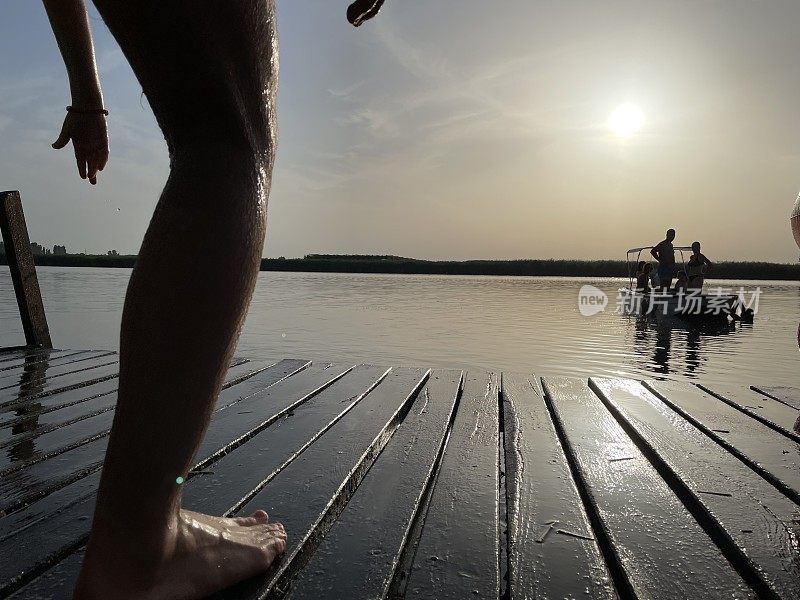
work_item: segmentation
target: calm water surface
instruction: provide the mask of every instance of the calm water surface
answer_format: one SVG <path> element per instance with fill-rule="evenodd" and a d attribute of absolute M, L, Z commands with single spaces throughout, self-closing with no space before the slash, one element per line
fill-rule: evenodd
<path fill-rule="evenodd" d="M 755 324 L 699 329 L 677 320 L 627 317 L 615 313 L 616 291 L 622 280 L 610 279 L 372 275 L 262 272 L 237 353 L 243 356 L 273 359 L 291 357 L 398 365 L 481 368 L 574 376 L 593 375 L 698 379 L 710 383 L 728 382 L 800 385 L 800 357 L 796 337 L 800 313 L 800 285 L 796 282 L 718 282 L 725 287 L 762 288 Z M 38 271 L 54 345 L 61 348 L 116 349 L 123 297 L 130 271 L 121 269 L 43 268 Z M 0 346 L 16 345 L 24 341 L 7 267 L 0 267 Z M 588 318 L 578 312 L 578 289 L 589 282 L 610 295 L 608 310 Z"/>

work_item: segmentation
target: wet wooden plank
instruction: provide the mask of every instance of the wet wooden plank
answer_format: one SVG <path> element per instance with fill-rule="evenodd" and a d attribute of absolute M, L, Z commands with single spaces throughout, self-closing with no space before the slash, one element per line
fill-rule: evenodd
<path fill-rule="evenodd" d="M 90 400 L 116 391 L 118 382 L 116 378 L 105 380 L 86 386 L 70 389 L 60 393 L 19 402 L 0 410 L 0 426 L 9 426 L 14 422 L 28 419 Z"/>
<path fill-rule="evenodd" d="M 241 367 L 241 372 L 231 369 L 226 376 L 226 383 L 215 404 L 215 410 L 225 408 L 263 391 L 269 387 L 294 375 L 311 366 L 311 361 L 300 359 L 284 359 L 274 363 L 255 362 L 251 361 Z"/>
<path fill-rule="evenodd" d="M 800 410 L 800 389 L 787 386 L 754 386 L 750 386 L 753 390 L 770 397 L 798 410 Z"/>
<path fill-rule="evenodd" d="M 800 508 L 726 450 L 706 436 L 637 382 L 630 380 L 592 378 L 590 383 L 609 409 L 628 426 L 625 430 L 649 450 L 648 458 L 678 492 L 697 520 L 705 524 L 735 567 L 762 597 L 769 597 L 770 593 L 786 599 L 800 597 L 800 567 L 797 543 L 796 521 Z"/>
<path fill-rule="evenodd" d="M 427 373 L 419 369 L 400 368 L 392 371 L 357 406 L 359 412 L 357 416 L 352 411 L 340 420 L 277 475 L 240 509 L 239 514 L 249 514 L 260 507 L 266 510 L 274 520 L 283 523 L 289 533 L 286 552 L 281 562 L 267 573 L 226 591 L 223 597 L 238 598 L 254 596 L 264 597 L 282 588 L 296 570 L 300 568 L 346 503 L 407 412 L 425 380 Z"/>
<path fill-rule="evenodd" d="M 412 523 L 420 508 L 426 489 L 433 477 L 435 465 L 443 450 L 446 434 L 455 408 L 461 381 L 461 371 L 434 371 L 415 401 L 409 414 L 401 424 L 344 509 L 311 557 L 309 562 L 295 577 L 289 597 L 293 600 L 328 598 L 386 598 L 411 530 Z"/>
<path fill-rule="evenodd" d="M 50 364 L 59 364 L 77 359 L 82 358 L 95 351 L 83 350 L 52 350 L 42 349 L 38 352 L 22 352 L 18 358 L 10 358 L 0 359 L 0 374 L 5 374 L 10 371 L 16 371 L 23 370 L 28 366 L 42 362 L 47 362 Z"/>
<path fill-rule="evenodd" d="M 19 346 L 15 347 L 0 347 L 0 363 L 4 363 L 8 361 L 23 360 L 28 356 L 46 356 L 51 352 L 63 353 L 65 351 L 61 349 L 53 349 L 36 347 Z"/>
<path fill-rule="evenodd" d="M 36 579 L 28 585 L 9 596 L 10 599 L 19 600 L 72 600 L 76 579 L 72 574 L 78 572 L 83 561 L 84 551 L 82 549 L 72 554 Z"/>
<path fill-rule="evenodd" d="M 315 365 L 279 382 L 252 393 L 216 412 L 197 453 L 199 468 L 203 468 L 206 464 L 216 460 L 250 439 L 271 424 L 284 417 L 298 407 L 343 377 L 353 369 L 354 365 L 326 363 Z"/>
<path fill-rule="evenodd" d="M 62 500 L 62 495 L 82 485 L 85 480 L 80 480 L 43 498 L 32 507 L 37 515 L 30 515 L 26 508 L 0 520 L 0 528 L 6 519 L 13 518 L 20 526 L 0 537 L 0 555 L 13 557 L 13 561 L 0 561 L 0 596 L 17 589 L 79 549 L 86 541 L 95 500 L 94 491 L 67 505 Z M 351 369 L 321 364 L 319 369 L 306 369 L 270 387 L 262 394 L 255 394 L 242 403 L 253 410 L 249 414 L 259 414 L 241 420 L 238 428 L 229 422 L 215 430 L 215 438 L 223 440 L 214 448 L 205 443 L 199 453 L 195 469 L 203 469 L 235 448 L 240 441 L 245 441 L 262 429 L 263 423 L 273 423 L 320 392 L 347 373 Z M 209 429 L 210 434 L 217 419 L 227 411 L 223 410 L 216 413 Z"/>
<path fill-rule="evenodd" d="M 726 599 L 752 597 L 752 592 L 700 526 L 586 383 L 576 379 L 544 378 L 544 389 L 561 439 L 574 467 L 579 486 L 583 489 L 600 528 L 594 530 L 601 543 L 617 561 L 609 565 L 621 594 L 649 598 L 669 597 Z"/>
<path fill-rule="evenodd" d="M 48 376 L 52 373 L 62 372 L 62 373 L 80 370 L 86 366 L 91 366 L 103 358 L 107 359 L 101 362 L 111 362 L 116 360 L 116 353 L 108 351 L 82 351 L 77 353 L 69 353 L 63 356 L 55 358 L 42 358 L 31 360 L 16 368 L 9 367 L 0 371 L 0 386 L 15 385 L 20 381 L 25 379 L 25 375 L 43 377 Z"/>
<path fill-rule="evenodd" d="M 390 371 L 385 367 L 360 365 L 310 399 L 285 414 L 283 418 L 276 420 L 245 443 L 229 452 L 191 481 L 184 493 L 184 505 L 194 510 L 215 514 L 224 514 L 235 511 L 236 507 L 258 491 L 339 420 L 353 410 L 353 419 L 357 419 L 365 408 L 357 406 L 381 381 Z"/>
<path fill-rule="evenodd" d="M 52 344 L 42 299 L 19 191 L 1 191 L 0 196 L 0 229 L 4 243 L 5 252 L 14 288 L 27 345 L 52 348 Z"/>
<path fill-rule="evenodd" d="M 331 385 L 296 408 L 294 415 L 277 421 L 244 444 L 238 447 L 201 472 L 189 476 L 184 493 L 184 506 L 211 514 L 226 514 L 248 494 L 256 490 L 294 459 L 314 440 L 345 414 L 355 407 L 382 378 L 388 372 L 385 367 L 361 366 L 351 371 Z M 74 563 L 75 568 L 65 569 L 59 566 L 59 572 L 73 584 L 78 574 L 77 567 L 80 563 Z M 357 420 L 361 417 L 357 409 L 353 417 Z"/>
<path fill-rule="evenodd" d="M 55 385 L 62 385 L 60 380 L 63 378 L 71 382 L 90 379 L 94 376 L 94 371 L 102 369 L 100 367 L 117 366 L 118 360 L 116 354 L 110 353 L 102 356 L 95 356 L 72 363 L 51 366 L 47 363 L 37 363 L 32 365 L 32 369 L 21 373 L 14 373 L 0 379 L 0 398 L 5 402 L 14 400 L 25 395 L 30 391 L 37 393 L 42 389 L 48 389 L 48 384 Z"/>
<path fill-rule="evenodd" d="M 14 412 L 22 415 L 12 419 L 13 415 L 6 415 L 5 421 L 0 415 L 0 448 L 16 442 L 22 435 L 34 437 L 98 414 L 114 408 L 116 403 L 116 380 L 71 391 L 78 394 L 103 386 L 110 389 L 104 393 L 95 393 L 79 402 L 74 401 L 65 405 L 51 407 L 44 409 L 39 402 L 26 403 Z M 263 377 L 254 377 L 268 369 L 267 377 L 276 382 L 297 372 L 308 366 L 311 362 L 300 360 L 283 360 L 276 363 L 269 363 L 248 361 L 234 364 L 227 372 L 223 390 L 216 402 L 217 409 L 234 403 L 251 394 L 268 386 Z M 44 398 L 48 404 L 58 403 L 61 395 Z M 225 391 L 236 386 L 235 390 Z"/>
<path fill-rule="evenodd" d="M 73 455 L 64 454 L 47 461 L 37 463 L 27 470 L 14 472 L 0 479 L 0 511 L 8 516 L 0 520 L 0 537 L 17 529 L 16 523 L 25 521 L 33 514 L 53 514 L 62 508 L 65 502 L 64 498 L 72 496 L 74 490 L 84 486 L 75 484 L 100 471 L 107 445 L 107 438 L 102 438 L 76 448 Z M 33 503 L 38 503 L 37 508 L 29 510 Z M 61 464 L 68 458 L 69 465 Z"/>
<path fill-rule="evenodd" d="M 49 411 L 23 415 L 6 423 L 0 423 L 0 449 L 24 439 L 35 437 L 56 429 L 65 427 L 73 423 L 115 408 L 117 400 L 116 390 L 112 390 L 103 394 L 97 395 L 82 402 L 72 404 Z"/>
<path fill-rule="evenodd" d="M 0 472 L 0 510 L 10 511 L 38 496 L 52 492 L 99 468 L 106 450 L 108 433 L 113 419 L 113 412 L 106 412 L 60 429 L 54 430 L 43 436 L 26 437 L 6 446 L 4 459 L 12 464 Z M 252 399 L 272 386 L 299 372 L 308 365 L 307 361 L 286 360 L 259 371 L 245 380 L 240 380 L 233 369 L 228 374 L 227 388 L 222 391 L 217 403 L 226 406 L 246 398 Z M 328 365 L 321 365 L 322 381 L 328 382 L 333 375 L 326 372 Z M 223 433 L 215 442 L 209 442 L 209 448 L 218 449 L 214 444 L 227 434 Z M 245 433 L 246 429 L 233 428 L 232 432 Z M 245 426 L 249 420 L 242 418 L 241 425 Z M 212 422 L 213 431 L 220 427 Z M 287 398 L 293 398 L 289 389 Z"/>
<path fill-rule="evenodd" d="M 107 434 L 113 421 L 113 413 L 87 410 L 86 419 L 73 419 L 59 427 L 44 428 L 40 431 L 23 432 L 9 440 L 0 441 L 0 449 L 10 446 L 18 448 L 29 445 L 28 439 L 35 440 L 35 450 L 20 464 L 10 465 L 21 462 L 20 451 L 14 452 L 14 456 L 0 457 L 0 475 L 22 468 L 39 461 L 70 450 L 89 441 Z M 237 381 L 245 390 L 254 388 L 263 389 L 281 379 L 294 369 L 294 364 L 278 364 L 249 377 L 254 367 L 248 367 L 237 360 L 226 376 L 224 390 L 216 401 L 223 405 L 230 403 L 233 395 L 229 390 Z M 241 393 L 237 388 L 236 397 Z"/>
<path fill-rule="evenodd" d="M 505 430 L 506 489 L 507 495 L 510 599 L 557 598 L 616 598 L 616 592 L 593 531 L 547 408 L 536 376 L 503 373 L 502 384 Z"/>
<path fill-rule="evenodd" d="M 13 439 L 0 446 L 5 451 L 0 454 L 0 476 L 4 476 L 17 471 L 25 469 L 32 465 L 68 451 L 86 443 L 91 440 L 107 435 L 113 421 L 114 411 L 108 411 L 73 423 L 67 426 L 49 431 L 40 435 L 24 435 L 17 439 Z"/>
<path fill-rule="evenodd" d="M 697 384 L 699 388 L 707 392 L 737 409 L 742 411 L 782 434 L 787 436 L 796 441 L 800 442 L 800 434 L 795 429 L 800 418 L 800 411 L 788 405 L 763 395 L 745 386 L 723 386 L 716 384 L 710 387 L 701 384 Z"/>
<path fill-rule="evenodd" d="M 33 379 L 28 383 L 24 383 L 17 387 L 0 391 L 0 410 L 6 410 L 13 407 L 22 402 L 29 402 L 39 398 L 61 393 L 73 389 L 83 387 L 105 380 L 118 377 L 118 366 L 115 362 L 104 366 L 97 366 L 84 370 L 62 374 L 53 378 L 48 377 Z"/>
<path fill-rule="evenodd" d="M 499 485 L 499 409 L 498 380 L 494 373 L 467 373 L 452 430 L 435 484 L 412 566 L 405 587 L 405 598 L 436 598 L 440 599 L 495 598 L 499 597 L 499 523 L 498 519 Z"/>
<path fill-rule="evenodd" d="M 688 383 L 663 381 L 647 381 L 644 385 L 669 406 L 741 460 L 797 503 L 800 504 L 800 443 L 778 433 L 769 427 Z"/>

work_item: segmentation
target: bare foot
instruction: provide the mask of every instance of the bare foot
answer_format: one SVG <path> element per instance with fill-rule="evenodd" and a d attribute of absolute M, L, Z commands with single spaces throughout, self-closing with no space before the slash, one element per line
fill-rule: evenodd
<path fill-rule="evenodd" d="M 286 534 L 281 523 L 270 523 L 266 511 L 256 511 L 251 517 L 225 518 L 211 516 L 182 509 L 173 528 L 168 533 L 163 554 L 155 562 L 147 560 L 153 567 L 149 573 L 143 571 L 136 557 L 122 565 L 109 564 L 105 557 L 92 560 L 92 556 L 102 555 L 102 542 L 96 542 L 97 552 L 87 554 L 74 596 L 76 600 L 115 598 L 121 600 L 132 598 L 144 600 L 188 600 L 204 598 L 222 589 L 267 570 L 275 559 L 285 551 Z M 125 545 L 125 541 L 115 540 L 111 543 Z"/>

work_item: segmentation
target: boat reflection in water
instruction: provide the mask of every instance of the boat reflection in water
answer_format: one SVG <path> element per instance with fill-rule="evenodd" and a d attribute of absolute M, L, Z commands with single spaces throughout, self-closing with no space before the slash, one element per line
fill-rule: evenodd
<path fill-rule="evenodd" d="M 681 376 L 694 379 L 701 375 L 704 365 L 709 359 L 711 353 L 718 353 L 720 348 L 720 336 L 725 336 L 730 338 L 723 343 L 727 346 L 741 344 L 753 330 L 752 323 L 733 322 L 716 320 L 689 320 L 676 316 L 659 313 L 629 315 L 635 322 L 633 341 L 635 352 L 640 356 L 650 356 L 651 370 L 667 377 Z"/>

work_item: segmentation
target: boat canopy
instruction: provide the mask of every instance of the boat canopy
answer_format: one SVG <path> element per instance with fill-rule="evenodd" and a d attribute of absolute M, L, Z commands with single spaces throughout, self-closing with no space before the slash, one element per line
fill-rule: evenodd
<path fill-rule="evenodd" d="M 627 251 L 627 254 L 630 254 L 640 252 L 644 250 L 648 250 L 653 248 L 656 246 L 647 246 L 643 247 L 633 248 Z M 686 247 L 674 246 L 674 250 L 685 251 L 690 251 L 692 250 L 691 246 Z"/>

